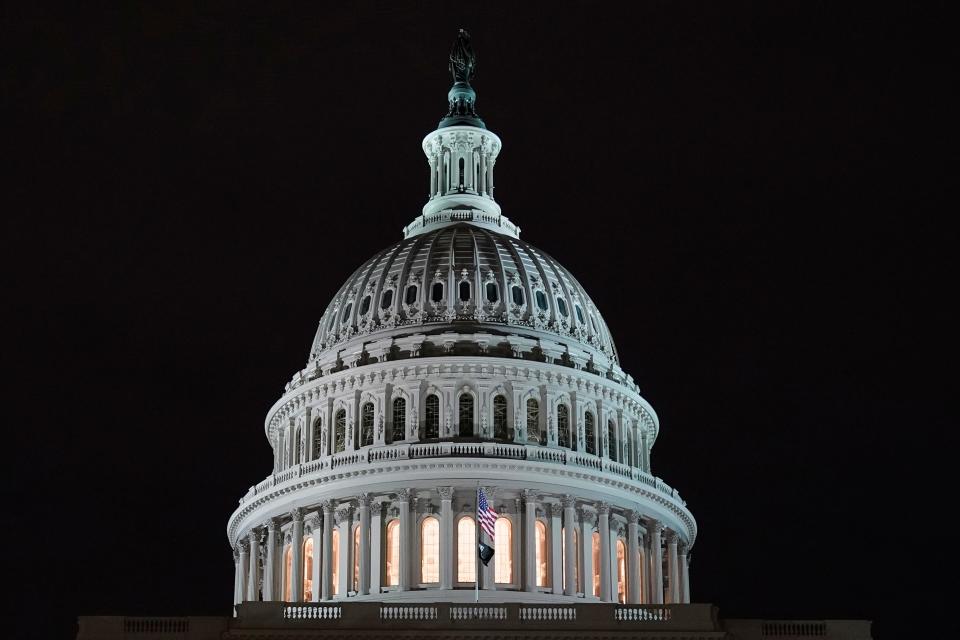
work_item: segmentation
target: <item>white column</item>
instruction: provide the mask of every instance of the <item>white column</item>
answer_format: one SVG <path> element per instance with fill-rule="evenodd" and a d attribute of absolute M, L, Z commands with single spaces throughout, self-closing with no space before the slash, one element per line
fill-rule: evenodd
<path fill-rule="evenodd" d="M 680 602 L 679 565 L 678 567 L 678 547 L 677 536 L 675 532 L 670 531 L 667 538 L 668 552 L 669 587 L 670 603 L 673 604 Z"/>
<path fill-rule="evenodd" d="M 562 518 L 563 506 L 559 503 L 552 503 L 549 505 L 550 515 L 550 533 L 551 555 L 550 563 L 552 592 L 555 594 L 560 594 L 564 592 L 563 581 L 563 572 L 562 535 Z"/>
<path fill-rule="evenodd" d="M 362 493 L 359 497 L 359 524 L 360 528 L 359 551 L 359 570 L 358 591 L 359 595 L 367 595 L 369 592 L 370 576 L 370 507 L 371 499 L 369 493 Z"/>
<path fill-rule="evenodd" d="M 646 550 L 646 542 L 642 534 L 639 540 L 639 573 L 640 577 L 639 596 L 641 604 L 650 604 L 649 596 L 650 592 L 649 578 L 649 565 Z"/>
<path fill-rule="evenodd" d="M 252 601 L 258 601 L 259 599 L 259 532 L 257 529 L 251 529 L 249 536 L 249 543 L 250 547 L 249 556 L 249 564 L 247 584 L 247 600 Z"/>
<path fill-rule="evenodd" d="M 628 520 L 627 535 L 628 536 L 626 569 L 627 573 L 627 592 L 626 602 L 629 604 L 639 604 L 641 591 L 640 584 L 639 551 L 639 516 L 634 510 L 627 513 Z"/>
<path fill-rule="evenodd" d="M 335 511 L 335 516 L 339 539 L 338 558 L 339 562 L 338 571 L 338 598 L 346 599 L 352 585 L 353 571 L 352 557 L 353 541 L 351 534 L 352 512 L 352 507 L 348 505 L 342 505 Z"/>
<path fill-rule="evenodd" d="M 249 564 L 249 540 L 245 539 L 239 542 L 239 557 L 238 566 L 239 570 L 238 591 L 238 603 L 247 600 L 247 572 Z"/>
<path fill-rule="evenodd" d="M 454 491 L 452 487 L 437 487 L 441 500 L 440 527 L 440 588 L 448 590 L 453 589 L 453 524 L 452 501 Z"/>
<path fill-rule="evenodd" d="M 524 524 L 522 553 L 524 573 L 524 591 L 533 592 L 537 591 L 536 580 L 536 573 L 539 569 L 536 563 L 536 501 L 537 497 L 534 491 L 528 489 L 523 491 L 524 505 Z"/>
<path fill-rule="evenodd" d="M 321 570 L 322 568 L 320 593 L 322 601 L 330 600 L 332 595 L 332 535 L 334 523 L 333 516 L 333 507 L 331 501 L 324 501 L 322 504 L 323 516 L 323 533 Z"/>
<path fill-rule="evenodd" d="M 580 509 L 580 556 L 581 584 L 585 598 L 599 598 L 600 594 L 593 591 L 594 568 L 593 563 L 593 534 L 597 519 L 596 513 L 585 509 Z"/>
<path fill-rule="evenodd" d="M 437 187 L 437 160 L 435 155 L 429 157 L 428 161 L 430 166 L 431 175 L 430 190 L 430 198 L 432 198 L 436 195 Z"/>
<path fill-rule="evenodd" d="M 411 540 L 410 507 L 411 490 L 407 489 L 402 489 L 397 492 L 397 501 L 399 516 L 399 546 L 400 556 L 399 579 L 399 591 L 410 591 L 411 575 L 411 562 L 410 558 L 412 553 Z"/>
<path fill-rule="evenodd" d="M 240 554 L 239 550 L 236 546 L 232 551 L 235 568 L 235 580 L 233 596 L 234 614 L 236 616 L 235 606 L 243 600 L 241 596 L 242 590 L 241 586 L 242 578 L 242 574 L 240 560 Z"/>
<path fill-rule="evenodd" d="M 652 521 L 648 528 L 650 535 L 650 557 L 652 581 L 652 591 L 650 601 L 653 604 L 663 604 L 663 580 L 662 559 L 661 536 L 663 528 L 660 522 L 656 521 Z"/>
<path fill-rule="evenodd" d="M 316 602 L 320 601 L 322 584 L 323 568 L 327 565 L 322 564 L 322 553 L 324 538 L 325 520 L 320 512 L 314 515 L 312 531 L 313 553 L 312 572 L 310 578 L 312 582 L 312 602 Z"/>
<path fill-rule="evenodd" d="M 575 517 L 575 499 L 569 494 L 564 496 L 562 501 L 564 509 L 564 542 L 565 546 L 564 571 L 564 594 L 571 596 L 576 595 L 576 562 L 574 532 L 576 526 Z"/>
<path fill-rule="evenodd" d="M 303 542 L 304 520 L 304 509 L 297 507 L 292 510 L 291 515 L 293 521 L 291 545 L 292 551 L 291 592 L 291 597 L 293 602 L 303 602 Z"/>
<path fill-rule="evenodd" d="M 382 501 L 374 500 L 372 504 L 370 531 L 371 531 L 370 554 L 371 558 L 370 563 L 370 593 L 377 594 L 381 592 L 383 569 L 383 521 L 382 517 L 383 511 Z"/>
<path fill-rule="evenodd" d="M 270 519 L 267 523 L 267 535 L 265 561 L 262 591 L 264 601 L 272 601 L 276 599 L 276 595 L 275 590 L 277 581 L 276 576 L 276 569 L 277 555 L 276 551 L 277 543 L 277 536 L 279 529 L 278 523 L 274 519 Z"/>
<path fill-rule="evenodd" d="M 611 592 L 610 549 L 610 537 L 609 516 L 610 506 L 606 503 L 600 503 L 598 506 L 598 523 L 600 547 L 599 559 L 600 561 L 599 573 L 600 581 L 600 597 L 603 602 L 612 602 Z"/>
<path fill-rule="evenodd" d="M 681 602 L 688 605 L 691 601 L 690 590 L 689 565 L 690 562 L 688 550 L 684 547 L 680 556 L 680 568 L 682 589 L 681 590 Z"/>

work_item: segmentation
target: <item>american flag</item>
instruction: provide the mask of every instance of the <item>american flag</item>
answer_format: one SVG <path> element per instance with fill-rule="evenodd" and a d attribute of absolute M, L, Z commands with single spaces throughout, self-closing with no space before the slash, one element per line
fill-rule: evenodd
<path fill-rule="evenodd" d="M 488 503 L 483 490 L 479 488 L 478 497 L 478 503 L 477 518 L 483 531 L 486 532 L 492 543 L 495 535 L 495 523 L 498 515 Z"/>

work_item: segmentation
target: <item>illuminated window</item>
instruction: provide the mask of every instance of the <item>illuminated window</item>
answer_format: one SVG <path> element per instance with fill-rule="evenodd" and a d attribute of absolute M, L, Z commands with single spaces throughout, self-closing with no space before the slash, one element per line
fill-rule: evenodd
<path fill-rule="evenodd" d="M 547 311 L 548 307 L 548 303 L 546 294 L 540 290 L 535 291 L 535 298 L 537 306 L 541 311 Z"/>
<path fill-rule="evenodd" d="M 507 411 L 507 401 L 505 396 L 501 395 L 496 395 L 493 400 L 493 417 L 494 437 L 498 439 L 508 439 Z"/>
<path fill-rule="evenodd" d="M 335 416 L 335 431 L 334 452 L 341 452 L 345 450 L 346 422 L 346 413 L 344 409 L 340 409 Z"/>
<path fill-rule="evenodd" d="M 472 437 L 474 434 L 473 424 L 474 418 L 474 397 L 469 393 L 464 392 L 459 396 L 458 409 L 459 436 L 464 437 Z"/>
<path fill-rule="evenodd" d="M 284 601 L 289 602 L 293 601 L 292 586 L 292 575 L 293 571 L 292 550 L 292 545 L 287 544 L 284 548 Z"/>
<path fill-rule="evenodd" d="M 466 281 L 461 281 L 459 285 L 459 298 L 461 302 L 468 302 L 471 297 L 471 290 L 470 283 Z"/>
<path fill-rule="evenodd" d="M 514 285 L 511 289 L 512 298 L 514 305 L 520 306 L 524 304 L 524 296 L 522 288 L 520 286 Z"/>
<path fill-rule="evenodd" d="M 353 578 L 352 583 L 354 591 L 359 591 L 359 567 L 360 545 L 360 530 L 359 526 L 354 527 L 353 542 Z"/>
<path fill-rule="evenodd" d="M 443 283 L 437 282 L 433 284 L 431 292 L 431 298 L 432 302 L 437 303 L 441 303 L 444 298 L 444 291 Z"/>
<path fill-rule="evenodd" d="M 492 282 L 488 282 L 486 285 L 486 297 L 488 301 L 492 303 L 496 303 L 499 299 L 499 295 L 498 288 L 496 284 Z"/>
<path fill-rule="evenodd" d="M 359 309 L 359 315 L 362 316 L 366 315 L 370 307 L 371 297 L 368 295 L 362 299 Z"/>
<path fill-rule="evenodd" d="M 508 518 L 500 517 L 495 521 L 495 542 L 494 546 L 495 552 L 494 558 L 495 562 L 495 583 L 508 584 L 513 583 L 512 562 L 512 524 Z"/>
<path fill-rule="evenodd" d="M 389 289 L 383 293 L 381 301 L 381 309 L 389 309 L 392 304 L 393 290 Z"/>
<path fill-rule="evenodd" d="M 529 398 L 526 402 L 526 414 L 527 436 L 528 441 L 533 443 L 546 444 L 545 437 L 541 436 L 539 421 L 539 405 L 537 399 Z"/>
<path fill-rule="evenodd" d="M 596 444 L 595 421 L 594 416 L 591 412 L 587 411 L 584 418 L 586 447 L 586 452 L 592 454 L 596 454 Z"/>
<path fill-rule="evenodd" d="M 318 459 L 322 454 L 322 420 L 318 417 L 313 424 L 313 457 Z"/>
<path fill-rule="evenodd" d="M 405 439 L 406 418 L 406 402 L 404 398 L 396 398 L 393 402 L 393 410 L 392 441 L 397 442 Z"/>
<path fill-rule="evenodd" d="M 399 585 L 399 581 L 400 563 L 399 520 L 395 519 L 387 525 L 386 566 L 386 582 L 387 586 L 395 586 Z"/>
<path fill-rule="evenodd" d="M 619 444 L 616 432 L 616 423 L 611 419 L 608 423 L 608 456 L 613 461 L 619 461 Z"/>
<path fill-rule="evenodd" d="M 424 436 L 426 439 L 439 438 L 439 406 L 440 408 L 439 397 L 435 394 L 431 394 L 426 397 L 425 406 L 425 423 Z"/>
<path fill-rule="evenodd" d="M 361 446 L 369 446 L 373 444 L 374 416 L 374 406 L 372 402 L 366 402 L 361 409 Z"/>
<path fill-rule="evenodd" d="M 439 521 L 433 517 L 426 517 L 421 524 L 421 583 L 439 583 Z"/>
<path fill-rule="evenodd" d="M 457 581 L 463 583 L 474 583 L 476 579 L 476 558 L 478 554 L 476 544 L 476 526 L 472 517 L 464 517 L 459 520 L 457 530 Z"/>
<path fill-rule="evenodd" d="M 547 585 L 548 576 L 547 569 L 547 560 L 548 556 L 547 547 L 547 535 L 545 523 L 536 520 L 535 529 L 535 553 L 536 575 L 536 586 L 541 587 Z"/>
<path fill-rule="evenodd" d="M 564 447 L 570 447 L 571 442 L 570 437 L 569 410 L 567 406 L 561 403 L 557 408 L 558 436 L 558 445 Z"/>
<path fill-rule="evenodd" d="M 405 302 L 407 305 L 411 305 L 415 303 L 417 299 L 418 287 L 415 285 L 411 285 L 407 287 L 405 294 Z"/>
<path fill-rule="evenodd" d="M 314 550 L 313 537 L 311 536 L 305 539 L 303 543 L 303 601 L 310 602 L 313 598 L 313 574 Z"/>
<path fill-rule="evenodd" d="M 332 591 L 333 595 L 339 595 L 339 589 L 339 529 L 334 529 L 332 533 L 331 550 L 331 565 L 330 569 L 332 584 Z"/>
<path fill-rule="evenodd" d="M 623 541 L 618 540 L 616 544 L 617 564 L 617 598 L 619 603 L 625 603 L 627 586 L 626 577 L 626 549 Z"/>
<path fill-rule="evenodd" d="M 592 536 L 592 545 L 593 571 L 592 590 L 591 595 L 597 596 L 601 593 L 600 586 L 600 538 L 599 533 L 594 532 Z"/>
<path fill-rule="evenodd" d="M 563 580 L 565 585 L 568 573 L 572 570 L 575 584 L 575 591 L 580 592 L 580 576 L 579 567 L 580 563 L 579 542 L 579 536 L 578 531 L 574 528 L 574 566 L 571 568 L 566 565 L 566 540 L 565 531 L 566 527 L 561 528 L 561 561 L 563 572 Z"/>

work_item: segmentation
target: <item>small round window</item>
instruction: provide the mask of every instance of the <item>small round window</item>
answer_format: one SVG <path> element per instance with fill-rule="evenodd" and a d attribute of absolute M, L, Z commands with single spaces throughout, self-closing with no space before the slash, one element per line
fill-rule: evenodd
<path fill-rule="evenodd" d="M 535 292 L 535 297 L 538 308 L 543 311 L 547 311 L 548 307 L 548 303 L 546 294 L 543 291 L 539 290 Z"/>
<path fill-rule="evenodd" d="M 381 309 L 388 309 L 392 304 L 393 290 L 391 289 L 384 292 L 382 296 L 381 303 Z"/>

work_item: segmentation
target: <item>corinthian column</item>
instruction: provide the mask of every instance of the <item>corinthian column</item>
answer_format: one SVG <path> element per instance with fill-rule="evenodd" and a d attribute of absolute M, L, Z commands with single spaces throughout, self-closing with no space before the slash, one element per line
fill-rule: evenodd
<path fill-rule="evenodd" d="M 563 497 L 562 502 L 564 510 L 564 542 L 565 546 L 564 555 L 564 594 L 571 596 L 576 595 L 576 561 L 574 532 L 576 524 L 575 521 L 575 498 L 568 494 Z"/>
<path fill-rule="evenodd" d="M 533 592 L 537 590 L 536 581 L 536 575 L 539 570 L 536 561 L 537 544 L 536 539 L 536 493 L 529 489 L 523 491 L 524 505 L 524 524 L 522 557 L 524 561 L 524 591 Z"/>
<path fill-rule="evenodd" d="M 259 531 L 255 529 L 251 529 L 249 536 L 249 543 L 250 549 L 247 588 L 247 600 L 252 601 L 259 601 L 259 550 L 260 546 L 259 541 Z"/>
<path fill-rule="evenodd" d="M 648 527 L 650 534 L 650 556 L 652 583 L 651 587 L 652 591 L 650 601 L 653 604 L 663 604 L 663 580 L 662 559 L 661 536 L 663 528 L 660 522 L 656 521 L 651 521 Z"/>
<path fill-rule="evenodd" d="M 371 498 L 368 493 L 361 493 L 358 499 L 359 503 L 360 536 L 359 545 L 359 572 L 358 589 L 359 595 L 366 595 L 369 593 L 370 571 L 370 510 Z"/>
<path fill-rule="evenodd" d="M 562 519 L 563 508 L 560 503 L 550 503 L 549 507 L 550 517 L 550 533 L 551 557 L 550 561 L 552 594 L 560 594 L 564 592 L 563 579 L 563 555 L 561 551 L 562 547 Z"/>
<path fill-rule="evenodd" d="M 297 507 L 290 513 L 293 520 L 291 546 L 292 551 L 291 586 L 291 598 L 293 602 L 301 602 L 303 599 L 303 542 L 304 520 L 304 509 Z"/>
<path fill-rule="evenodd" d="M 238 590 L 238 602 L 244 602 L 247 598 L 247 572 L 249 564 L 249 541 L 245 539 L 239 541 L 239 556 L 238 567 L 239 571 Z"/>
<path fill-rule="evenodd" d="M 276 552 L 277 542 L 277 536 L 279 529 L 278 524 L 275 519 L 270 519 L 267 523 L 267 530 L 266 553 L 263 580 L 262 592 L 264 601 L 272 601 L 276 599 L 276 566 L 277 556 Z"/>
<path fill-rule="evenodd" d="M 338 558 L 339 562 L 337 591 L 339 599 L 346 599 L 351 588 L 353 580 L 353 564 L 352 560 L 353 550 L 353 539 L 351 535 L 352 507 L 348 505 L 342 505 L 335 513 L 339 541 Z"/>
<path fill-rule="evenodd" d="M 639 547 L 639 515 L 634 511 L 627 512 L 628 522 L 628 528 L 627 569 L 628 583 L 627 604 L 639 604 L 641 591 L 640 584 Z"/>
<path fill-rule="evenodd" d="M 453 589 L 453 525 L 452 500 L 454 492 L 452 487 L 437 487 L 441 500 L 440 527 L 440 588 L 448 590 Z"/>
<path fill-rule="evenodd" d="M 399 583 L 398 587 L 400 591 L 408 591 L 410 587 L 411 556 L 410 503 L 411 493 L 410 489 L 402 489 L 397 492 L 397 501 L 399 517 L 399 548 L 400 554 Z"/>
<path fill-rule="evenodd" d="M 611 565 L 609 516 L 610 508 L 607 503 L 600 503 L 598 506 L 598 522 L 600 549 L 599 558 L 600 565 L 599 569 L 600 583 L 600 597 L 602 601 L 607 602 L 612 601 L 611 592 Z"/>
<path fill-rule="evenodd" d="M 317 602 L 321 599 L 322 569 L 324 566 L 321 561 L 325 527 L 321 513 L 318 512 L 312 516 L 312 532 L 313 552 L 311 572 L 310 578 L 312 586 L 311 602 Z"/>
<path fill-rule="evenodd" d="M 680 556 L 680 565 L 682 589 L 681 590 L 681 601 L 687 605 L 691 602 L 690 590 L 689 567 L 690 562 L 688 549 L 685 546 Z"/>
<path fill-rule="evenodd" d="M 581 584 L 585 598 L 590 599 L 595 597 L 599 598 L 601 594 L 594 591 L 594 572 L 592 546 L 594 529 L 597 522 L 597 513 L 582 507 L 579 511 L 580 525 L 580 548 L 579 569 L 581 573 Z"/>
<path fill-rule="evenodd" d="M 669 587 L 670 603 L 675 604 L 680 601 L 679 568 L 678 564 L 677 533 L 670 531 L 667 538 L 668 552 Z"/>
<path fill-rule="evenodd" d="M 320 590 L 322 601 L 330 600 L 332 595 L 332 535 L 334 523 L 333 516 L 333 505 L 329 500 L 322 503 L 323 519 L 323 527 L 321 577 L 321 585 Z"/>
<path fill-rule="evenodd" d="M 235 580 L 233 596 L 234 611 L 234 615 L 236 615 L 235 606 L 242 601 L 241 591 L 242 573 L 240 561 L 240 555 L 238 547 L 232 549 L 235 568 Z"/>

